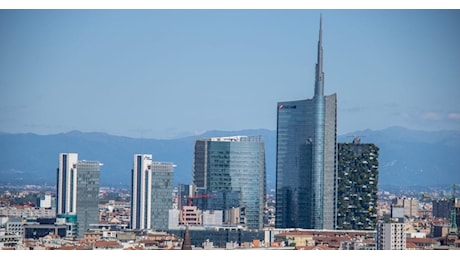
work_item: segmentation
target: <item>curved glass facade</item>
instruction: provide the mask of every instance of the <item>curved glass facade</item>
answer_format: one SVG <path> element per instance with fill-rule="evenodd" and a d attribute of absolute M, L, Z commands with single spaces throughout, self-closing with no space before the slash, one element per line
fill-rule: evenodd
<path fill-rule="evenodd" d="M 275 227 L 282 228 L 334 229 L 336 221 L 337 179 L 337 147 L 336 143 L 337 103 L 335 94 L 324 96 L 323 52 L 322 47 L 322 23 L 320 18 L 320 25 L 318 47 L 318 57 L 315 75 L 314 98 L 296 101 L 278 102 L 277 107 L 277 138 L 276 171 L 276 204 Z"/>
<path fill-rule="evenodd" d="M 276 179 L 276 212 L 275 227 L 280 228 L 300 228 L 323 229 L 333 229 L 335 225 L 336 183 L 337 168 L 336 151 L 336 94 L 323 97 L 324 103 L 320 106 L 312 99 L 284 102 L 279 102 L 277 112 L 277 134 Z M 320 109 L 319 115 L 316 113 Z"/>

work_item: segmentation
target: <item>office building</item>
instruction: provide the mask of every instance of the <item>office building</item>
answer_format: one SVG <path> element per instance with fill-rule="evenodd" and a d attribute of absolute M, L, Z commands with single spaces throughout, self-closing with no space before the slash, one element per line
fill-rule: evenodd
<path fill-rule="evenodd" d="M 77 185 L 76 187 L 77 179 L 77 169 L 78 153 L 61 153 L 59 156 L 59 166 L 57 169 L 57 193 L 56 197 L 57 201 L 56 210 L 56 215 L 65 214 L 76 214 L 76 201 Z"/>
<path fill-rule="evenodd" d="M 336 225 L 337 143 L 337 101 L 336 94 L 324 96 L 324 87 L 323 57 L 322 40 L 322 24 L 320 19 L 320 25 L 318 47 L 318 56 L 316 66 L 314 96 L 310 99 L 281 102 L 277 103 L 277 135 L 276 168 L 276 212 L 275 227 L 282 228 L 334 229 Z"/>
<path fill-rule="evenodd" d="M 145 229 L 168 230 L 168 224 L 169 212 L 172 207 L 173 181 L 174 164 L 166 162 L 153 162 L 151 154 L 135 154 L 132 172 L 131 207 L 131 217 L 130 228 L 140 230 Z"/>
<path fill-rule="evenodd" d="M 432 213 L 433 217 L 438 218 L 449 219 L 450 217 L 451 210 L 452 206 L 452 200 L 444 198 L 440 199 L 438 199 L 432 200 Z"/>
<path fill-rule="evenodd" d="M 377 191 L 379 167 L 378 156 L 379 158 L 379 149 L 375 144 L 367 143 L 360 143 L 359 137 L 355 137 L 352 143 L 338 143 L 338 168 L 337 225 L 336 229 L 345 230 L 375 230 L 377 219 Z"/>
<path fill-rule="evenodd" d="M 132 172 L 131 203 L 131 216 L 130 229 L 147 229 L 151 227 L 151 217 L 152 206 L 151 202 L 152 192 L 152 154 L 135 154 Z"/>
<path fill-rule="evenodd" d="M 193 167 L 193 185 L 196 187 L 199 200 L 196 204 L 198 204 L 201 210 L 222 210 L 225 212 L 232 208 L 239 208 L 239 224 L 250 229 L 263 229 L 263 215 L 266 187 L 265 154 L 264 143 L 261 136 L 232 136 L 230 137 L 215 137 L 207 139 L 196 140 Z M 222 217 L 226 220 L 226 215 Z"/>
<path fill-rule="evenodd" d="M 99 211 L 98 207 L 99 201 L 99 189 L 100 169 L 101 163 L 97 161 L 78 160 L 78 153 L 61 153 L 59 156 L 59 166 L 57 170 L 57 195 L 56 216 L 59 218 L 69 218 L 69 216 L 76 216 L 71 219 L 75 219 L 78 232 L 74 235 L 81 237 L 89 229 L 89 225 L 99 223 Z"/>
<path fill-rule="evenodd" d="M 77 163 L 77 197 L 76 212 L 78 227 L 78 233 L 81 238 L 90 228 L 90 224 L 99 224 L 99 209 L 100 167 L 102 164 L 98 161 L 91 161 L 79 160 Z"/>
<path fill-rule="evenodd" d="M 152 224 L 151 228 L 157 230 L 168 230 L 168 224 L 169 210 L 172 209 L 173 179 L 174 169 L 175 165 L 173 163 L 165 162 L 157 162 L 153 161 L 152 164 L 152 199 L 151 197 L 152 210 L 151 214 L 152 218 L 151 222 Z"/>
<path fill-rule="evenodd" d="M 393 205 L 399 207 L 403 207 L 404 209 L 404 216 L 408 218 L 417 217 L 419 216 L 418 208 L 419 206 L 419 201 L 415 198 L 398 197 L 393 199 L 392 202 Z"/>

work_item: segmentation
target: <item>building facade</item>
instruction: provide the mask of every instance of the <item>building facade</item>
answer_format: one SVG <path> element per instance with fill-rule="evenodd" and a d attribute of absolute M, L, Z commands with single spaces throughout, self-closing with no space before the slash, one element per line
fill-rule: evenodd
<path fill-rule="evenodd" d="M 173 180 L 174 164 L 166 162 L 153 162 L 151 154 L 135 154 L 134 159 L 132 173 L 131 204 L 131 213 L 130 228 L 139 230 L 146 229 L 151 229 L 164 230 L 168 229 L 169 210 L 172 209 Z"/>
<path fill-rule="evenodd" d="M 203 210 L 227 210 L 233 208 L 239 208 L 240 215 L 239 219 L 240 223 L 250 229 L 263 229 L 263 214 L 266 190 L 265 148 L 263 140 L 261 136 L 233 136 L 231 137 L 215 137 L 208 139 L 196 140 L 195 145 L 195 151 L 193 165 L 193 184 L 197 189 L 202 199 L 199 203 L 204 203 Z"/>
<path fill-rule="evenodd" d="M 406 239 L 405 224 L 402 222 L 389 222 L 379 221 L 377 224 L 377 250 L 406 250 Z"/>
<path fill-rule="evenodd" d="M 65 214 L 76 214 L 77 178 L 77 171 L 78 153 L 60 153 L 59 156 L 59 165 L 57 169 L 57 178 L 56 182 L 57 186 L 56 205 L 56 215 Z"/>
<path fill-rule="evenodd" d="M 151 214 L 152 218 L 151 222 L 152 224 L 151 228 L 157 230 L 168 230 L 168 224 L 169 210 L 173 208 L 172 198 L 173 190 L 174 164 L 167 162 L 157 162 L 153 161 L 152 164 L 152 195 L 151 200 L 152 206 L 152 210 Z"/>
<path fill-rule="evenodd" d="M 450 217 L 451 210 L 452 206 L 452 200 L 446 199 L 447 198 L 444 198 L 440 199 L 432 200 L 432 213 L 433 217 L 438 218 L 449 219 Z"/>
<path fill-rule="evenodd" d="M 379 165 L 378 159 L 379 155 L 379 149 L 375 144 L 365 143 L 360 143 L 358 137 L 351 143 L 338 143 L 338 179 L 337 214 L 337 225 L 336 229 L 345 230 L 375 230 L 377 219 L 377 200 Z"/>
<path fill-rule="evenodd" d="M 323 57 L 322 40 L 322 27 L 320 22 L 318 49 L 318 59 L 316 64 L 315 87 L 314 98 L 294 101 L 278 102 L 277 107 L 277 135 L 276 168 L 276 212 L 275 227 L 283 228 L 334 229 L 336 225 L 337 143 L 337 101 L 336 94 L 324 96 L 324 87 Z"/>
<path fill-rule="evenodd" d="M 102 164 L 98 161 L 89 161 L 81 160 L 77 162 L 77 195 L 76 212 L 78 227 L 78 235 L 83 238 L 83 234 L 90 229 L 90 225 L 99 223 L 99 204 L 100 172 L 100 168 Z"/>
<path fill-rule="evenodd" d="M 151 214 L 152 206 L 151 202 L 152 190 L 152 154 L 135 154 L 133 163 L 131 187 L 131 208 L 130 229 L 147 229 L 151 227 Z"/>
<path fill-rule="evenodd" d="M 78 160 L 78 153 L 61 153 L 59 156 L 59 166 L 57 169 L 56 217 L 67 216 L 76 216 L 76 224 L 78 232 L 75 235 L 82 237 L 84 232 L 88 230 L 90 224 L 97 224 L 99 221 L 99 211 L 98 207 L 99 201 L 99 191 L 100 167 L 102 164 L 98 161 L 94 161 Z"/>

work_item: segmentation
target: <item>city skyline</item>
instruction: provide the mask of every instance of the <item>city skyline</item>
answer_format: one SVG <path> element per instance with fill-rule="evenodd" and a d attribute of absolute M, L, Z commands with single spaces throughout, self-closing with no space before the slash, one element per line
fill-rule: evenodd
<path fill-rule="evenodd" d="M 282 100 L 304 99 L 312 96 L 314 79 L 314 48 L 319 15 L 323 16 L 326 82 L 327 90 L 324 94 L 337 93 L 337 130 L 339 135 L 366 129 L 378 130 L 393 126 L 400 126 L 418 130 L 460 129 L 460 105 L 457 101 L 459 95 L 460 37 L 456 26 L 460 21 L 460 12 L 456 10 L 0 10 L 0 33 L 5 40 L 0 43 L 0 52 L 3 58 L 0 62 L 0 132 L 50 134 L 79 130 L 86 132 L 102 132 L 124 136 L 166 139 L 197 134 L 210 130 L 276 129 L 276 102 Z"/>

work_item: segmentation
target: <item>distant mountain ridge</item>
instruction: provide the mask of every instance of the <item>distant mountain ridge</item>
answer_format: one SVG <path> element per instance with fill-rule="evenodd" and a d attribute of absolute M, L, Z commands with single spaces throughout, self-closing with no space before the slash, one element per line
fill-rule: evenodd
<path fill-rule="evenodd" d="M 58 164 L 58 154 L 62 152 L 75 152 L 79 154 L 79 159 L 100 161 L 104 164 L 101 169 L 101 186 L 120 186 L 129 187 L 133 156 L 137 153 L 148 153 L 153 155 L 154 161 L 172 162 L 177 165 L 174 175 L 175 186 L 179 183 L 190 184 L 192 179 L 192 170 L 194 143 L 196 139 L 223 136 L 248 135 L 260 135 L 264 138 L 266 153 L 267 189 L 274 189 L 276 178 L 276 130 L 258 129 L 236 131 L 209 131 L 199 135 L 165 140 L 159 139 L 137 138 L 110 135 L 105 133 L 72 131 L 67 133 L 49 135 L 0 133 L 0 184 L 42 184 L 55 185 L 56 168 Z M 454 183 L 460 183 L 460 175 L 456 163 L 460 154 L 460 131 L 423 131 L 411 130 L 399 127 L 391 127 L 383 130 L 362 130 L 338 136 L 338 142 L 351 142 L 354 136 L 360 136 L 362 143 L 374 143 L 380 148 L 379 165 L 379 185 L 412 186 L 448 185 Z"/>

